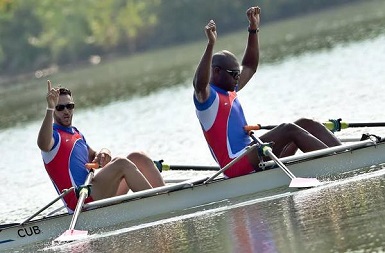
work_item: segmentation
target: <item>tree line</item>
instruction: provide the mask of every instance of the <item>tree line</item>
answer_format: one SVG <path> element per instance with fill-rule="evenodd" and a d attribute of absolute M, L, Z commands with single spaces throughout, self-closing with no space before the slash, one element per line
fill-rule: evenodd
<path fill-rule="evenodd" d="M 9 75 L 46 68 L 53 64 L 67 64 L 85 61 L 92 55 L 124 55 L 156 48 L 167 47 L 196 40 L 202 39 L 203 27 L 210 19 L 214 19 L 218 24 L 218 29 L 222 34 L 243 28 L 246 29 L 247 23 L 245 12 L 248 7 L 258 4 L 262 10 L 262 24 L 276 20 L 312 12 L 359 0 L 262 0 L 258 1 L 242 0 L 107 0 L 100 1 L 88 0 L 77 1 L 73 0 L 0 0 L 0 75 Z"/>

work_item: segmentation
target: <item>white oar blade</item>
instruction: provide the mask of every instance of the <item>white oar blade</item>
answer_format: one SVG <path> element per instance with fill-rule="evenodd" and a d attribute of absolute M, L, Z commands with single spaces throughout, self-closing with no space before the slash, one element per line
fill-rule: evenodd
<path fill-rule="evenodd" d="M 314 178 L 302 178 L 296 177 L 294 178 L 293 178 L 289 186 L 289 187 L 296 188 L 310 188 L 321 185 L 321 183 L 318 179 Z"/>
<path fill-rule="evenodd" d="M 86 238 L 88 234 L 88 231 L 76 230 L 67 230 L 61 235 L 52 242 L 55 243 L 63 243 L 76 241 L 81 240 Z"/>

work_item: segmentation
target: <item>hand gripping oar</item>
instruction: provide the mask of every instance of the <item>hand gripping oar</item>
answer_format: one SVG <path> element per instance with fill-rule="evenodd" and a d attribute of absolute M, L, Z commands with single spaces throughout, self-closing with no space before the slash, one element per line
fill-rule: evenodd
<path fill-rule="evenodd" d="M 67 195 L 70 192 L 75 188 L 73 187 L 71 187 L 71 188 L 63 190 L 62 193 L 49 203 L 47 205 L 43 207 L 35 213 L 28 218 L 19 224 L 21 225 L 29 221 L 35 217 L 43 211 L 45 210 L 56 202 L 60 199 Z"/>
<path fill-rule="evenodd" d="M 308 188 L 317 186 L 321 184 L 316 178 L 300 178 L 295 176 L 273 153 L 271 148 L 269 145 L 265 145 L 260 139 L 254 136 L 252 131 L 249 131 L 249 134 L 261 150 L 263 154 L 270 157 L 291 179 L 291 182 L 289 186 L 289 187 L 302 188 Z"/>
<path fill-rule="evenodd" d="M 93 169 L 98 168 L 99 168 L 99 164 L 95 163 L 87 163 L 85 168 L 89 169 L 89 172 L 84 184 L 84 187 L 82 187 L 79 193 L 79 197 L 78 200 L 72 219 L 68 230 L 67 230 L 61 235 L 52 242 L 69 242 L 77 240 L 82 239 L 87 236 L 88 232 L 89 231 L 77 230 L 74 229 L 78 218 L 83 207 L 85 199 L 88 197 L 89 193 L 89 189 L 88 187 L 93 179 L 94 173 Z"/>

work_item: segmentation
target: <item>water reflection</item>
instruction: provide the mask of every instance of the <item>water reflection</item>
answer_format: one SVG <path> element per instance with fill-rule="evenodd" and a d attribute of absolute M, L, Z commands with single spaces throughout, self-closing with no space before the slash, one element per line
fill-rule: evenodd
<path fill-rule="evenodd" d="M 307 248 L 309 252 L 320 252 L 320 250 L 335 252 L 339 252 L 344 251 L 348 248 L 363 249 L 372 249 L 385 246 L 384 237 L 385 226 L 384 222 L 385 184 L 383 170 L 379 173 L 374 172 L 375 177 L 350 180 L 345 184 L 334 185 L 315 191 L 310 194 L 304 193 L 294 194 L 292 206 L 297 224 L 300 226 L 299 240 L 304 241 L 310 238 L 314 238 L 311 243 Z"/>
<path fill-rule="evenodd" d="M 54 248 L 46 248 L 45 251 L 60 252 L 188 252 L 253 252 L 270 253 L 283 252 L 287 253 L 318 252 L 380 252 L 385 246 L 385 209 L 385 173 L 384 168 L 352 179 L 345 179 L 320 187 L 283 194 L 278 192 L 273 196 L 267 197 L 272 193 L 267 191 L 265 195 L 250 195 L 240 200 L 228 200 L 213 208 L 190 209 L 180 213 L 172 213 L 154 221 L 138 221 L 120 225 L 120 230 L 92 235 L 89 240 Z"/>
<path fill-rule="evenodd" d="M 240 208 L 232 210 L 226 215 L 229 220 L 228 227 L 227 225 L 229 239 L 231 242 L 230 246 L 231 252 L 279 252 L 277 248 L 275 237 L 272 231 L 270 215 L 266 217 L 263 209 L 256 205 L 245 208 Z M 273 210 L 269 209 L 273 212 L 277 211 L 277 209 Z"/>

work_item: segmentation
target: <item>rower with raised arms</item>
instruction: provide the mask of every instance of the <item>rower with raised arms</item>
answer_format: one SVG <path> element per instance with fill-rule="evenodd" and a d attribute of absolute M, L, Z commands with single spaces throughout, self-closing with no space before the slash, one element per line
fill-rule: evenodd
<path fill-rule="evenodd" d="M 213 157 L 220 166 L 224 167 L 237 157 L 244 153 L 245 149 L 254 142 L 245 129 L 247 122 L 241 105 L 236 94 L 247 84 L 256 72 L 259 61 L 259 41 L 260 17 L 261 9 L 257 7 L 250 7 L 246 12 L 249 23 L 246 48 L 240 65 L 235 55 L 228 50 L 224 50 L 214 53 L 214 48 L 217 38 L 216 23 L 211 19 L 204 28 L 208 40 L 205 50 L 197 68 L 193 80 L 194 94 L 193 98 L 197 116 Z M 312 120 L 303 118 L 291 123 L 282 124 L 259 137 L 265 143 L 273 142 L 272 150 L 277 157 L 291 156 L 299 149 L 304 152 L 312 151 L 332 146 L 340 145 L 341 143 L 332 133 L 321 124 Z M 228 177 L 235 177 L 261 170 L 258 166 L 260 158 L 256 150 L 247 154 L 223 172 Z"/>
<path fill-rule="evenodd" d="M 125 157 L 117 157 L 112 160 L 111 153 L 108 149 L 103 148 L 98 152 L 94 151 L 88 144 L 83 135 L 77 128 L 72 125 L 72 119 L 75 108 L 75 103 L 71 91 L 63 87 L 52 87 L 51 82 L 48 80 L 48 92 L 46 96 L 47 106 L 46 113 L 39 132 L 37 140 L 37 144 L 40 149 L 46 170 L 58 193 L 73 186 L 77 188 L 81 187 L 84 183 L 88 175 L 88 171 L 85 166 L 88 163 L 98 163 L 102 169 L 95 175 L 91 182 L 92 186 L 89 197 L 84 202 L 89 202 L 119 195 L 126 194 L 128 190 L 137 191 L 148 189 L 165 185 L 160 173 L 150 158 L 142 152 L 134 152 Z M 64 196 L 64 202 L 70 214 L 73 212 L 77 204 L 77 199 L 76 195 L 73 191 Z"/>

